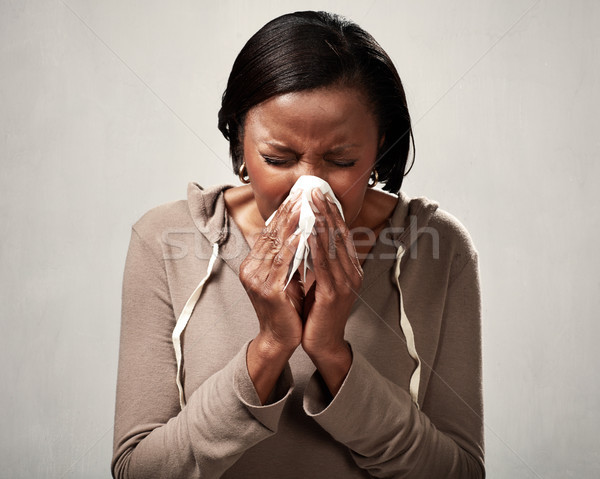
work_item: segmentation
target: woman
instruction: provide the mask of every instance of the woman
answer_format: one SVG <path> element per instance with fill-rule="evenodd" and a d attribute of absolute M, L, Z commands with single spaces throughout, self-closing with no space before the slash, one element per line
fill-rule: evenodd
<path fill-rule="evenodd" d="M 467 233 L 454 218 L 426 199 L 410 199 L 400 191 L 412 137 L 404 90 L 392 62 L 372 37 L 353 23 L 325 13 L 301 12 L 273 19 L 251 38 L 235 60 L 219 114 L 219 127 L 229 142 L 234 169 L 244 185 L 207 188 L 191 183 L 187 199 L 151 210 L 134 225 L 124 278 L 122 329 L 112 470 L 115 477 L 253 477 L 293 478 L 370 477 L 460 478 L 484 476 L 479 293 L 476 253 Z M 308 242 L 313 267 L 305 275 L 295 274 L 286 288 L 289 266 L 298 243 L 299 196 L 289 194 L 298 177 L 309 174 L 326 181 L 333 191 L 326 197 L 317 188 L 310 193 L 317 222 Z M 379 181 L 389 193 L 371 188 Z M 335 206 L 333 195 L 340 201 L 342 212 Z"/>

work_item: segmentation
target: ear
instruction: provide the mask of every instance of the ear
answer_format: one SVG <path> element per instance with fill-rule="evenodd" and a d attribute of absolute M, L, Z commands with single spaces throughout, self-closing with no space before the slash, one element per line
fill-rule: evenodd
<path fill-rule="evenodd" d="M 385 134 L 383 134 L 380 139 L 379 143 L 378 148 L 381 148 L 385 141 Z"/>

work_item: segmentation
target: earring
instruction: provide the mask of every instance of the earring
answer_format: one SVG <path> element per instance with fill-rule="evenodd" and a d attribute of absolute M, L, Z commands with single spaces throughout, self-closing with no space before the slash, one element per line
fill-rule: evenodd
<path fill-rule="evenodd" d="M 238 173 L 240 181 L 244 184 L 249 184 L 250 180 L 249 176 L 247 172 L 245 160 L 240 167 Z"/>
<path fill-rule="evenodd" d="M 367 185 L 370 188 L 372 188 L 378 184 L 378 173 L 376 169 L 374 169 L 371 174 Z"/>

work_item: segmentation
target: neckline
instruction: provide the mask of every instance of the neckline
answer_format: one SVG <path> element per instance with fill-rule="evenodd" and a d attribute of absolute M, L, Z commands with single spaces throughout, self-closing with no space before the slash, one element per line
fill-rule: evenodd
<path fill-rule="evenodd" d="M 387 224 L 377 236 L 376 240 L 362 265 L 363 273 L 363 281 L 357 295 L 357 303 L 360 296 L 376 283 L 380 276 L 393 267 L 396 251 L 399 243 L 398 234 L 394 233 L 384 242 L 381 235 L 389 227 L 393 227 L 406 213 L 407 206 L 400 195 L 397 204 L 388 220 Z M 227 228 L 230 238 L 222 245 L 220 257 L 238 276 L 241 264 L 251 250 L 250 246 L 241 229 L 229 212 L 225 208 Z"/>

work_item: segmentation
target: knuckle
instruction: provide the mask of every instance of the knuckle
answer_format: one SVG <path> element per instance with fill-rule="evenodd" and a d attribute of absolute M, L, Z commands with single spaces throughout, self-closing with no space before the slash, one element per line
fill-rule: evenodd
<path fill-rule="evenodd" d="M 281 254 L 277 254 L 273 259 L 273 267 L 278 268 L 284 266 L 285 261 Z"/>
<path fill-rule="evenodd" d="M 329 288 L 332 292 L 328 294 L 328 298 L 326 302 L 326 305 L 333 308 L 338 309 L 336 308 L 340 307 L 343 302 L 344 298 L 338 294 L 335 287 Z"/>
<path fill-rule="evenodd" d="M 326 295 L 324 301 L 328 304 L 335 304 L 337 300 L 336 297 L 338 293 L 336 286 L 331 280 L 323 281 L 323 288 Z"/>
<path fill-rule="evenodd" d="M 278 228 L 270 228 L 263 233 L 265 237 L 270 244 L 272 248 L 277 248 L 278 250 L 281 246 L 281 240 L 279 236 L 279 232 Z"/>
<path fill-rule="evenodd" d="M 334 241 L 330 241 L 328 247 L 328 252 L 329 258 L 330 260 L 334 260 L 338 259 L 337 256 L 337 251 L 338 247 Z"/>
<path fill-rule="evenodd" d="M 325 217 L 324 215 L 315 213 L 315 226 L 316 230 L 320 233 L 324 231 L 325 227 Z"/>
<path fill-rule="evenodd" d="M 246 281 L 245 285 L 247 290 L 251 291 L 254 293 L 256 293 L 260 291 L 260 285 L 263 283 L 255 276 L 253 276 L 253 277 Z"/>
<path fill-rule="evenodd" d="M 250 285 L 250 281 L 249 281 L 247 276 L 240 273 L 239 277 L 240 279 L 241 284 L 243 285 L 246 290 L 247 290 Z"/>
<path fill-rule="evenodd" d="M 248 273 L 248 267 L 247 260 L 244 260 L 240 265 L 239 276 L 241 280 L 243 280 L 247 277 Z"/>
<path fill-rule="evenodd" d="M 346 236 L 344 232 L 338 227 L 338 228 L 333 229 L 333 233 L 332 236 L 334 240 L 337 244 L 339 244 L 343 243 L 346 238 Z"/>
<path fill-rule="evenodd" d="M 266 231 L 266 236 L 268 240 L 273 241 L 277 240 L 278 229 L 275 227 L 273 228 L 271 228 Z"/>
<path fill-rule="evenodd" d="M 277 236 L 276 236 L 271 239 L 272 247 L 272 248 L 276 250 L 280 250 L 282 246 L 282 242 L 280 238 Z"/>
<path fill-rule="evenodd" d="M 253 276 L 251 269 L 247 261 L 245 260 L 240 266 L 239 276 L 240 280 L 243 284 L 249 283 Z"/>

